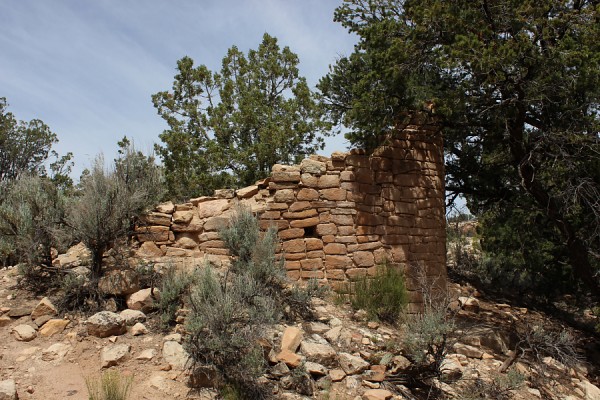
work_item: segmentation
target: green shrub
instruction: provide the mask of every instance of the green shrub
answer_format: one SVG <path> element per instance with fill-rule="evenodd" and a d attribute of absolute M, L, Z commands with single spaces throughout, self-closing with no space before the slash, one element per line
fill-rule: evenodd
<path fill-rule="evenodd" d="M 128 398 L 130 394 L 133 381 L 133 376 L 125 377 L 118 371 L 112 370 L 102 373 L 102 375 L 98 380 L 87 376 L 85 380 L 88 393 L 88 400 L 124 400 Z"/>
<path fill-rule="evenodd" d="M 161 323 L 165 329 L 175 321 L 177 311 L 180 307 L 186 294 L 188 293 L 191 286 L 197 279 L 197 273 L 178 270 L 174 267 L 168 267 L 164 273 L 161 280 L 160 294 L 161 294 L 158 304 L 160 315 Z"/>
<path fill-rule="evenodd" d="M 395 322 L 406 305 L 408 300 L 408 295 L 405 284 L 404 276 L 398 269 L 390 267 L 384 264 L 378 268 L 375 276 L 371 277 L 364 276 L 355 282 L 347 286 L 347 294 L 354 309 L 362 309 L 368 312 L 370 317 L 389 322 Z"/>
<path fill-rule="evenodd" d="M 438 372 L 449 347 L 448 343 L 449 337 L 456 328 L 454 319 L 448 316 L 443 308 L 438 309 L 427 310 L 423 313 L 406 316 L 403 344 L 404 351 L 407 357 L 417 365 L 423 365 L 428 364 L 434 366 Z"/>
<path fill-rule="evenodd" d="M 192 292 L 190 298 L 191 312 L 186 321 L 186 347 L 195 363 L 216 366 L 224 377 L 225 381 L 240 388 L 251 397 L 260 395 L 260 389 L 255 386 L 255 380 L 264 372 L 265 364 L 262 350 L 257 342 L 264 332 L 264 327 L 277 320 L 276 306 L 272 298 L 264 294 L 264 288 L 248 274 L 237 274 L 228 278 L 216 276 L 211 267 L 206 266 Z"/>
<path fill-rule="evenodd" d="M 278 239 L 274 228 L 261 233 L 257 221 L 248 209 L 239 208 L 227 228 L 221 231 L 221 237 L 234 257 L 231 268 L 220 275 L 207 265 L 200 274 L 191 291 L 189 302 L 191 311 L 186 321 L 186 338 L 185 345 L 195 364 L 215 366 L 220 372 L 226 385 L 236 388 L 235 394 L 250 399 L 262 398 L 268 389 L 257 385 L 256 380 L 265 370 L 265 358 L 259 341 L 268 326 L 280 320 L 286 309 L 298 309 L 307 310 L 311 292 L 315 294 L 314 283 L 308 289 L 290 288 L 283 265 L 283 260 L 276 255 Z"/>

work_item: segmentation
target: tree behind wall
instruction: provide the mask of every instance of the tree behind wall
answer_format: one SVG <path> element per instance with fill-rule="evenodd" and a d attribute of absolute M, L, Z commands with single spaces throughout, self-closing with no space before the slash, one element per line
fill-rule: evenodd
<path fill-rule="evenodd" d="M 72 154 L 70 153 L 62 157 L 52 150 L 52 145 L 58 142 L 57 136 L 42 120 L 34 119 L 28 122 L 18 121 L 12 113 L 7 110 L 8 104 L 5 97 L 0 97 L 0 189 L 6 193 L 6 188 L 9 182 L 16 180 L 20 175 L 34 175 L 47 176 L 44 164 L 51 156 L 56 158 L 56 161 L 50 164 L 51 174 L 54 181 L 63 187 L 70 186 L 72 182 L 69 177 Z M 3 196 L 0 192 L 0 202 Z"/>
<path fill-rule="evenodd" d="M 159 92 L 153 96 L 153 102 L 160 116 L 170 125 L 160 136 L 163 144 L 155 147 L 165 166 L 165 174 L 170 195 L 182 199 L 210 193 L 216 188 L 229 186 L 240 187 L 252 184 L 257 180 L 266 177 L 274 163 L 292 163 L 322 147 L 324 143 L 318 133 L 324 133 L 328 127 L 320 118 L 320 111 L 314 95 L 298 72 L 298 57 L 288 47 L 280 48 L 275 37 L 265 34 L 257 50 L 249 50 L 247 56 L 234 46 L 229 49 L 219 72 L 212 72 L 204 65 L 195 67 L 192 59 L 186 56 L 179 61 L 172 91 Z"/>
<path fill-rule="evenodd" d="M 132 233 L 136 217 L 140 215 L 146 208 L 156 204 L 162 196 L 162 176 L 160 168 L 154 164 L 154 159 L 137 151 L 126 138 L 119 143 L 120 150 L 114 166 L 107 169 L 101 156 L 97 157 L 90 171 L 82 176 L 78 194 L 69 208 L 66 220 L 73 240 L 83 242 L 92 252 L 92 273 L 97 279 L 102 273 L 102 256 L 114 244 L 117 239 L 126 238 Z"/>
<path fill-rule="evenodd" d="M 438 115 L 445 132 L 447 156 L 447 189 L 452 193 L 466 195 L 471 212 L 488 215 L 488 224 L 516 207 L 538 218 L 523 218 L 523 224 L 533 224 L 530 232 L 544 232 L 551 226 L 557 254 L 566 254 L 568 265 L 560 258 L 551 260 L 553 268 L 569 270 L 554 276 L 575 276 L 596 294 L 600 294 L 598 275 L 600 264 L 600 117 L 600 13 L 597 1 L 546 0 L 533 2 L 494 1 L 382 0 L 368 1 L 348 0 L 336 10 L 335 19 L 361 38 L 354 53 L 339 60 L 319 85 L 325 97 L 329 115 L 334 122 L 343 122 L 353 129 L 348 136 L 353 144 L 370 147 L 382 135 L 396 128 L 411 111 L 425 109 Z M 524 252 L 522 267 L 533 268 L 543 260 L 531 258 L 540 252 Z"/>

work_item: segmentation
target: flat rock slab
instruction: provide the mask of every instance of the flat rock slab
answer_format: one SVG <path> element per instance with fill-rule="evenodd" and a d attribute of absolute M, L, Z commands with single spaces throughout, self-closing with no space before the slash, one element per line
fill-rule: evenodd
<path fill-rule="evenodd" d="M 126 344 L 119 344 L 115 345 L 109 346 L 103 348 L 101 352 L 101 365 L 103 368 L 110 367 L 116 365 L 121 361 L 125 359 L 129 353 L 130 349 L 130 346 Z"/>
<path fill-rule="evenodd" d="M 22 324 L 17 326 L 13 328 L 12 332 L 16 339 L 16 340 L 21 341 L 27 342 L 33 340 L 37 335 L 37 333 L 35 329 L 29 325 Z"/>
<path fill-rule="evenodd" d="M 0 400 L 18 400 L 16 385 L 14 380 L 11 379 L 7 380 L 0 381 Z"/>
<path fill-rule="evenodd" d="M 31 314 L 32 310 L 31 308 L 17 307 L 19 308 L 14 308 L 10 310 L 7 314 L 9 317 L 14 318 L 19 318 L 25 316 L 27 316 Z"/>

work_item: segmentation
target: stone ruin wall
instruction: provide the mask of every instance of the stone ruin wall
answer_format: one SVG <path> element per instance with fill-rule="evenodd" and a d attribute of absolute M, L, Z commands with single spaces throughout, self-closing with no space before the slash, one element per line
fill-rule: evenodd
<path fill-rule="evenodd" d="M 141 244 L 136 255 L 159 262 L 178 260 L 183 265 L 198 265 L 207 260 L 217 265 L 228 264 L 228 252 L 217 231 L 226 225 L 237 203 L 248 207 L 259 216 L 262 230 L 274 225 L 278 230 L 288 276 L 295 280 L 317 279 L 335 287 L 364 275 L 374 275 L 378 264 L 387 259 L 388 264 L 404 270 L 410 292 L 410 308 L 419 310 L 422 297 L 418 289 L 426 275 L 429 285 L 445 288 L 446 270 L 443 139 L 437 127 L 414 117 L 411 123 L 398 130 L 370 155 L 361 150 L 353 150 L 348 153 L 334 152 L 331 157 L 313 156 L 302 161 L 299 166 L 274 165 L 270 177 L 252 186 L 239 190 L 219 189 L 213 197 L 200 197 L 183 204 L 163 203 L 145 217 L 146 226 L 137 227 L 137 239 Z M 418 268 L 419 278 L 414 274 Z"/>

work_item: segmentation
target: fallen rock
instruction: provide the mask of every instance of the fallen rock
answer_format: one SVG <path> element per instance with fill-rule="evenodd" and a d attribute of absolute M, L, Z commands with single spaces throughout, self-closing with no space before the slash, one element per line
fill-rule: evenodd
<path fill-rule="evenodd" d="M 48 315 L 44 315 L 37 318 L 33 321 L 35 325 L 39 328 L 45 324 L 47 322 L 52 319 L 52 317 Z"/>
<path fill-rule="evenodd" d="M 333 328 L 326 332 L 325 332 L 323 336 L 332 344 L 337 342 L 340 336 L 342 328 L 342 326 L 337 326 Z"/>
<path fill-rule="evenodd" d="M 14 334 L 16 340 L 21 341 L 27 342 L 32 340 L 38 335 L 35 329 L 29 325 L 22 324 L 17 326 L 12 329 L 12 333 Z"/>
<path fill-rule="evenodd" d="M 277 354 L 276 359 L 278 361 L 284 362 L 287 366 L 294 368 L 298 367 L 301 363 L 303 359 L 300 355 L 297 354 L 286 349 Z"/>
<path fill-rule="evenodd" d="M 40 317 L 45 316 L 52 316 L 57 315 L 58 312 L 56 308 L 52 303 L 48 297 L 44 297 L 35 307 L 31 313 L 31 319 L 34 320 Z"/>
<path fill-rule="evenodd" d="M 338 354 L 338 359 L 340 366 L 344 371 L 347 375 L 351 375 L 358 374 L 370 367 L 369 366 L 369 363 L 360 357 L 347 353 L 341 353 Z"/>
<path fill-rule="evenodd" d="M 323 376 L 327 375 L 328 371 L 328 369 L 324 366 L 320 364 L 308 361 L 307 360 L 304 364 L 306 371 L 312 375 L 319 376 Z"/>
<path fill-rule="evenodd" d="M 154 349 L 146 349 L 142 351 L 141 351 L 139 355 L 136 358 L 136 359 L 141 360 L 146 360 L 148 361 L 153 359 L 156 355 L 156 350 Z"/>
<path fill-rule="evenodd" d="M 30 308 L 20 307 L 16 307 L 18 308 L 12 308 L 8 311 L 7 315 L 12 318 L 19 318 L 25 316 L 30 315 L 32 311 Z"/>
<path fill-rule="evenodd" d="M 163 345 L 162 354 L 163 358 L 171 367 L 175 369 L 184 370 L 188 365 L 190 357 L 181 344 L 174 341 L 166 341 Z"/>
<path fill-rule="evenodd" d="M 329 375 L 331 379 L 333 382 L 337 382 L 341 381 L 345 378 L 346 374 L 343 369 L 333 369 L 329 371 Z"/>
<path fill-rule="evenodd" d="M 66 327 L 70 322 L 69 320 L 61 319 L 51 319 L 44 324 L 39 330 L 39 334 L 46 337 L 50 337 L 56 334 L 63 332 Z"/>
<path fill-rule="evenodd" d="M 584 381 L 579 382 L 577 386 L 585 393 L 585 399 L 594 400 L 600 399 L 600 388 L 599 388 L 588 381 L 586 380 L 582 380 Z"/>
<path fill-rule="evenodd" d="M 160 297 L 160 291 L 157 289 L 146 288 L 138 291 L 130 295 L 127 299 L 127 305 L 129 309 L 135 310 L 139 310 L 145 313 L 153 310 L 156 306 L 156 302 Z"/>
<path fill-rule="evenodd" d="M 0 381 L 0 400 L 18 400 L 18 396 L 15 381 L 12 379 Z"/>
<path fill-rule="evenodd" d="M 149 332 L 145 325 L 143 325 L 143 324 L 139 322 L 132 326 L 131 331 L 130 331 L 133 336 L 137 336 L 146 334 Z"/>
<path fill-rule="evenodd" d="M 331 365 L 334 361 L 336 357 L 336 352 L 330 344 L 325 344 L 303 341 L 300 346 L 301 352 L 308 360 L 327 365 Z"/>
<path fill-rule="evenodd" d="M 139 276 L 136 271 L 125 269 L 127 270 L 116 270 L 110 271 L 101 277 L 98 283 L 98 289 L 105 294 L 119 296 L 125 296 L 136 292 L 140 289 L 139 280 Z"/>
<path fill-rule="evenodd" d="M 331 329 L 330 326 L 324 323 L 320 322 L 309 322 L 304 325 L 305 330 L 311 333 L 322 334 L 329 331 Z"/>
<path fill-rule="evenodd" d="M 108 311 L 103 311 L 95 314 L 87 320 L 87 331 L 89 335 L 101 338 L 117 335 L 121 335 L 127 332 L 125 322 L 118 314 Z"/>
<path fill-rule="evenodd" d="M 390 399 L 393 397 L 393 393 L 387 390 L 383 389 L 370 389 L 366 391 L 365 391 L 363 395 L 363 400 L 385 400 Z"/>
<path fill-rule="evenodd" d="M 126 309 L 122 311 L 121 311 L 119 315 L 124 319 L 126 325 L 128 326 L 132 326 L 139 322 L 145 322 L 147 317 L 144 313 L 138 310 Z"/>
<path fill-rule="evenodd" d="M 62 343 L 56 343 L 45 349 L 42 352 L 42 361 L 61 361 L 72 348 L 72 346 L 68 344 Z"/>
<path fill-rule="evenodd" d="M 460 343 L 456 343 L 454 346 L 455 353 L 462 354 L 468 357 L 473 358 L 481 359 L 483 355 L 483 351 L 476 347 Z"/>
<path fill-rule="evenodd" d="M 12 320 L 9 316 L 3 315 L 1 316 L 0 317 L 0 327 L 8 326 L 12 321 Z"/>
<path fill-rule="evenodd" d="M 129 353 L 131 347 L 127 344 L 117 344 L 104 347 L 101 351 L 101 367 L 105 368 L 117 365 L 121 361 L 125 359 Z"/>
<path fill-rule="evenodd" d="M 287 350 L 293 353 L 296 352 L 302 340 L 303 336 L 302 330 L 297 327 L 292 326 L 288 326 L 284 331 L 282 338 L 281 346 L 281 350 Z"/>

